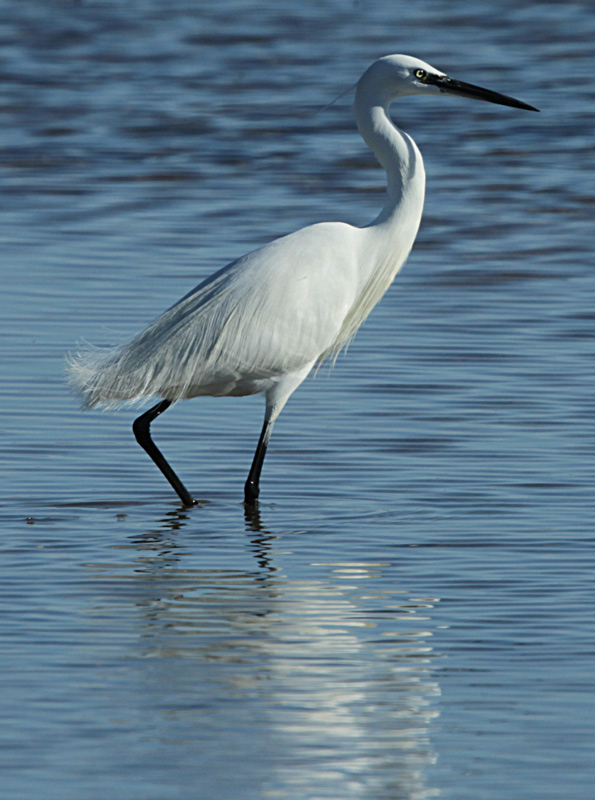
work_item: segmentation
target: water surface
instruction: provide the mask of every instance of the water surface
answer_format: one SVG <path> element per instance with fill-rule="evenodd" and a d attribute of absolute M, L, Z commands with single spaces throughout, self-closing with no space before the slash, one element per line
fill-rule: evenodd
<path fill-rule="evenodd" d="M 594 782 L 593 607 L 594 440 L 593 119 L 592 51 L 595 17 L 589 3 L 437 3 L 287 3 L 89 2 L 3 3 L 0 36 L 2 347 L 2 661 L 0 780 L 3 799 L 197 798 L 232 800 L 328 798 L 590 799 Z M 177 405 L 155 424 L 155 437 L 201 504 L 186 512 L 131 437 L 132 412 L 81 414 L 63 381 L 63 356 L 83 338 L 100 345 L 128 338 L 217 267 L 276 236 L 325 218 L 366 225 L 382 205 L 383 175 L 356 133 L 347 96 L 323 113 L 313 113 L 354 81 L 375 57 L 407 51 L 464 80 L 508 93 L 543 109 L 539 115 L 451 98 L 411 98 L 394 105 L 394 116 L 422 148 L 428 174 L 427 205 L 418 241 L 404 271 L 333 370 L 324 368 L 297 391 L 278 421 L 265 467 L 260 515 L 245 517 L 240 494 L 262 422 L 262 399 L 203 399 Z"/>

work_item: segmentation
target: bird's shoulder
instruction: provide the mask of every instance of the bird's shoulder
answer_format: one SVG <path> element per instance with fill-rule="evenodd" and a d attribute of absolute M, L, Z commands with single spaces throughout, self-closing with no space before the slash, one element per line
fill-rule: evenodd
<path fill-rule="evenodd" d="M 198 285 L 167 312 L 166 316 L 189 322 L 197 313 L 204 317 L 225 318 L 232 312 L 237 317 L 247 317 L 264 312 L 269 318 L 282 316 L 286 318 L 293 313 L 301 314 L 304 307 L 314 308 L 320 306 L 328 315 L 335 306 L 339 315 L 344 314 L 343 309 L 353 302 L 357 279 L 357 238 L 362 230 L 341 222 L 325 222 L 311 225 L 275 240 L 230 263 Z"/>
<path fill-rule="evenodd" d="M 306 226 L 292 233 L 280 237 L 253 251 L 230 265 L 230 272 L 239 278 L 244 277 L 252 282 L 258 274 L 269 280 L 294 280 L 335 269 L 344 270 L 347 263 L 353 261 L 362 230 L 343 222 L 322 222 Z"/>

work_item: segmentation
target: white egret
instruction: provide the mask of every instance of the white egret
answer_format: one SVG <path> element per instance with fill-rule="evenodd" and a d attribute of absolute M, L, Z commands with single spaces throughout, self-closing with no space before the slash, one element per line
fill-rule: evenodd
<path fill-rule="evenodd" d="M 166 477 L 184 505 L 196 502 L 150 437 L 150 423 L 176 401 L 199 396 L 242 396 L 263 393 L 266 401 L 264 424 L 244 490 L 245 504 L 255 506 L 259 493 L 259 478 L 274 422 L 289 398 L 316 364 L 337 353 L 347 344 L 390 285 L 411 250 L 420 222 L 424 200 L 425 176 L 421 154 L 412 138 L 392 123 L 388 108 L 398 96 L 452 94 L 537 112 L 536 108 L 504 95 L 455 80 L 425 62 L 406 55 L 390 55 L 373 62 L 356 85 L 354 111 L 359 132 L 386 171 L 388 184 L 385 205 L 373 223 L 361 228 L 337 221 L 315 224 L 278 239 L 229 264 L 197 286 L 125 346 L 80 352 L 69 357 L 70 380 L 83 396 L 85 407 L 113 407 L 155 395 L 162 399 L 133 422 L 136 439 Z"/>

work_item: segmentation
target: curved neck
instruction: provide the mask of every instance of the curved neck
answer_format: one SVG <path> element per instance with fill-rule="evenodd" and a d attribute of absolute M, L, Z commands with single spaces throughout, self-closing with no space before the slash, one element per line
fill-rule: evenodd
<path fill-rule="evenodd" d="M 425 176 L 421 154 L 411 137 L 397 128 L 392 122 L 388 113 L 389 104 L 362 91 L 356 91 L 354 110 L 357 126 L 361 136 L 375 155 L 387 174 L 387 201 L 375 223 L 382 222 L 393 215 L 413 186 L 421 186 L 423 191 Z"/>

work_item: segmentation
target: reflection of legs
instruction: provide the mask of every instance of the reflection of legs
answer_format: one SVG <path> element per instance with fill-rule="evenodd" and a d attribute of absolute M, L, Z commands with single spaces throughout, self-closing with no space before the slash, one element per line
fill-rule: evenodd
<path fill-rule="evenodd" d="M 173 401 L 165 399 L 137 418 L 133 424 L 133 431 L 138 444 L 143 448 L 163 474 L 178 495 L 183 504 L 187 506 L 195 505 L 195 501 L 153 441 L 150 435 L 150 423 L 171 405 Z"/>
<path fill-rule="evenodd" d="M 265 416 L 265 420 L 251 467 L 244 489 L 244 499 L 246 504 L 251 505 L 255 505 L 259 495 L 259 480 L 269 440 L 272 432 L 273 424 L 268 406 Z"/>

